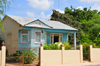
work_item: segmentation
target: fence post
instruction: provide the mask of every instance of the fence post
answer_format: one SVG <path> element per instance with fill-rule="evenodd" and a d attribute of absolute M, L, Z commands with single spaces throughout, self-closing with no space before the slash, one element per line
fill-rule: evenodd
<path fill-rule="evenodd" d="M 23 49 L 23 66 L 24 66 L 24 47 Z"/>
<path fill-rule="evenodd" d="M 63 58 L 64 56 L 63 55 L 65 48 L 66 47 L 62 46 L 62 50 L 61 57 L 61 64 L 63 64 Z"/>
<path fill-rule="evenodd" d="M 92 61 L 92 46 L 91 44 L 89 49 L 90 51 L 90 59 L 88 60 Z"/>
<path fill-rule="evenodd" d="M 80 62 L 83 63 L 83 47 L 84 46 L 80 45 Z"/>
<path fill-rule="evenodd" d="M 5 66 L 6 60 L 6 46 L 2 46 L 1 55 L 2 57 L 1 62 L 2 60 L 1 64 L 2 62 L 2 66 Z"/>
<path fill-rule="evenodd" d="M 40 48 L 40 66 L 43 66 L 43 58 L 42 60 L 43 57 L 43 53 L 42 55 L 43 51 L 43 47 L 41 45 Z"/>

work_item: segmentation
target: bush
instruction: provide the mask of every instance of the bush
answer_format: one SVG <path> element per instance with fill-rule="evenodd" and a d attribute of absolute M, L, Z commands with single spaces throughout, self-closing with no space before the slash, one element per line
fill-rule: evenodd
<path fill-rule="evenodd" d="M 32 63 L 36 58 L 36 54 L 32 51 L 34 51 L 34 49 L 32 50 L 26 50 L 24 53 L 25 58 L 24 56 L 24 63 L 27 64 Z M 23 61 L 22 62 L 23 58 L 23 54 L 21 54 L 21 56 L 17 59 L 21 61 L 19 62 L 22 63 Z"/>
<path fill-rule="evenodd" d="M 72 49 L 70 44 L 67 42 L 66 43 L 64 42 L 65 51 L 66 50 L 71 50 Z"/>
<path fill-rule="evenodd" d="M 24 59 L 24 63 L 27 64 L 32 63 L 36 58 L 36 54 L 32 51 L 34 51 L 34 49 L 32 50 L 25 50 L 24 53 L 24 57 L 25 55 Z M 8 58 L 7 61 L 8 62 L 18 62 L 22 63 L 23 61 L 23 53 L 21 51 L 17 51 L 17 52 L 11 55 L 9 55 L 7 56 L 12 58 Z M 20 57 L 15 57 L 15 56 L 19 56 Z"/>
<path fill-rule="evenodd" d="M 57 50 L 61 49 L 62 42 L 57 42 L 59 43 L 55 43 L 49 44 L 45 43 L 43 46 L 45 50 Z"/>
<path fill-rule="evenodd" d="M 57 43 L 47 44 L 46 42 L 43 46 L 43 48 L 46 50 L 61 50 L 62 46 L 64 46 L 66 50 L 71 50 L 71 45 L 70 44 L 66 42 L 67 43 L 63 42 L 65 43 L 59 42 Z"/>

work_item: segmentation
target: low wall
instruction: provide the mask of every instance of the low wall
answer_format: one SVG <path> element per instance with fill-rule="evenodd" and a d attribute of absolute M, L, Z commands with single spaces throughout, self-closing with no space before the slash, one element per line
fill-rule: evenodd
<path fill-rule="evenodd" d="M 62 46 L 62 50 L 43 50 L 43 47 L 40 47 L 40 66 L 51 65 L 63 64 L 72 63 L 79 63 L 83 62 L 83 52 L 82 45 L 80 45 L 80 50 L 65 50 L 64 46 L 63 48 Z"/>
<path fill-rule="evenodd" d="M 100 48 L 92 48 L 92 45 L 91 47 L 90 45 L 91 49 L 90 48 L 91 56 L 91 61 L 94 62 L 99 62 L 100 64 Z"/>
<path fill-rule="evenodd" d="M 80 55 L 80 50 L 64 50 L 63 55 L 63 64 L 72 63 L 80 63 L 80 58 L 81 60 Z"/>
<path fill-rule="evenodd" d="M 47 65 L 50 64 L 48 65 L 57 64 L 61 64 L 61 50 L 43 50 L 42 54 L 43 54 L 42 58 L 43 56 L 43 64 Z M 56 61 L 56 62 L 55 63 L 55 61 Z"/>
<path fill-rule="evenodd" d="M 2 62 L 1 61 L 2 60 L 1 57 L 1 49 L 0 51 L 0 66 Z"/>

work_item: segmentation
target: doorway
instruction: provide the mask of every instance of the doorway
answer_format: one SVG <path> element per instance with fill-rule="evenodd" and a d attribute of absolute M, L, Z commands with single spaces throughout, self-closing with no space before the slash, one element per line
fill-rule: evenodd
<path fill-rule="evenodd" d="M 51 33 L 50 36 L 50 42 L 53 43 L 59 42 L 62 41 L 62 34 L 60 33 Z"/>
<path fill-rule="evenodd" d="M 59 42 L 59 36 L 54 36 L 54 43 Z"/>

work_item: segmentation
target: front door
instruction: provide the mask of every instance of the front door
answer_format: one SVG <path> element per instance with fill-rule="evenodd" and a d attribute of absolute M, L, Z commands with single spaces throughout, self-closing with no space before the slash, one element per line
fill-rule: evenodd
<path fill-rule="evenodd" d="M 62 41 L 62 34 L 60 33 L 51 33 L 50 37 L 51 36 L 50 40 L 52 44 L 53 43 L 54 43 Z"/>

